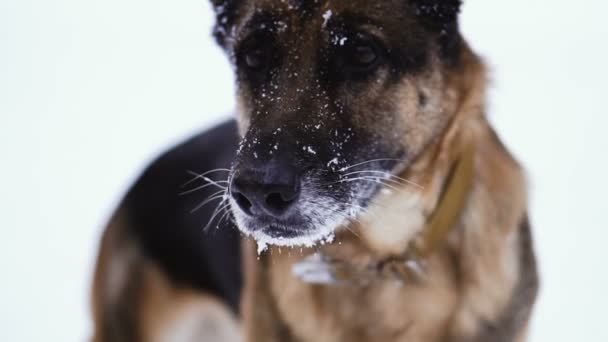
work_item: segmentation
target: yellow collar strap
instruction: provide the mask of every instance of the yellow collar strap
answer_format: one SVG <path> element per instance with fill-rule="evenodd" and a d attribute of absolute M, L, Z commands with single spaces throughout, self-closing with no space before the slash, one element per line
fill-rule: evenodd
<path fill-rule="evenodd" d="M 419 238 L 411 249 L 415 257 L 421 259 L 429 257 L 434 251 L 438 249 L 458 223 L 467 203 L 468 196 L 471 190 L 474 176 L 474 165 L 475 149 L 473 144 L 468 144 L 460 157 L 453 166 L 449 174 L 437 206 L 435 210 L 431 215 Z"/>

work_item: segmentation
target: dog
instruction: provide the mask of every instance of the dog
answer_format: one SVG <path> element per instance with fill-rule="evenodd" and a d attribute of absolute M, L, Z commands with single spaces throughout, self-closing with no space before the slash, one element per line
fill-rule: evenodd
<path fill-rule="evenodd" d="M 238 88 L 237 119 L 194 137 L 158 158 L 133 186 L 109 222 L 102 239 L 93 288 L 94 341 L 524 341 L 539 285 L 527 208 L 525 173 L 501 142 L 485 116 L 487 72 L 482 60 L 471 49 L 459 32 L 460 0 L 211 0 L 218 20 L 213 34 L 234 65 Z"/>

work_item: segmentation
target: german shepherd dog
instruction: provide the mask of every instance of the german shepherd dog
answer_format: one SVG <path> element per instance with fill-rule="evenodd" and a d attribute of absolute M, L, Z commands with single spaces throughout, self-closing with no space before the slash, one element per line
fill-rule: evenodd
<path fill-rule="evenodd" d="M 523 171 L 501 142 L 485 117 L 486 68 L 461 37 L 458 26 L 460 0 L 213 0 L 217 21 L 215 37 L 232 61 L 238 80 L 238 119 L 195 137 L 169 152 L 152 164 L 130 191 L 105 230 L 94 281 L 93 304 L 96 342 L 148 341 L 524 341 L 539 284 L 527 215 L 526 186 Z"/>

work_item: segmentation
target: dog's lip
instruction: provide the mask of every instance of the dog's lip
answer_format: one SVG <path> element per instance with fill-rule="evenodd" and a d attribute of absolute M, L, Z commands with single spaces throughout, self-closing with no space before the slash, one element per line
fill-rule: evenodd
<path fill-rule="evenodd" d="M 293 226 L 287 227 L 283 227 L 275 225 L 258 226 L 256 230 L 249 230 L 250 227 L 240 231 L 253 238 L 257 243 L 259 255 L 270 246 L 287 247 L 301 247 L 311 248 L 321 244 L 331 243 L 334 239 L 334 229 L 323 229 L 319 227 L 292 228 Z"/>
<path fill-rule="evenodd" d="M 335 230 L 342 222 L 329 223 L 318 226 L 301 213 L 292 215 L 287 218 L 278 218 L 267 216 L 246 216 L 241 213 L 237 216 L 237 227 L 244 235 L 253 238 L 257 243 L 259 254 L 266 250 L 268 246 L 289 247 L 301 247 L 311 248 L 321 244 L 333 243 L 335 235 Z"/>
<path fill-rule="evenodd" d="M 302 236 L 303 232 L 298 229 L 294 229 L 284 228 L 277 226 L 273 225 L 269 225 L 259 230 L 273 238 L 286 238 L 284 239 L 296 238 Z"/>
<path fill-rule="evenodd" d="M 287 219 L 279 219 L 263 216 L 262 217 L 250 218 L 249 223 L 249 230 L 256 232 L 262 232 L 276 238 L 291 238 L 301 236 L 305 231 L 301 228 L 305 225 L 295 218 Z"/>

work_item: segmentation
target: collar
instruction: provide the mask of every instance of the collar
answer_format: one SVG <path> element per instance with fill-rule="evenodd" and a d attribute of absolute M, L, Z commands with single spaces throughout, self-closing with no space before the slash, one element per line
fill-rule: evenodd
<path fill-rule="evenodd" d="M 366 265 L 352 265 L 347 261 L 334 259 L 318 253 L 295 265 L 293 271 L 295 276 L 308 283 L 319 284 L 329 284 L 359 282 L 367 282 L 379 278 L 394 278 L 404 281 L 423 278 L 425 271 L 425 262 L 432 254 L 438 250 L 458 224 L 467 202 L 473 184 L 475 148 L 474 144 L 470 143 L 466 145 L 452 165 L 445 182 L 436 208 L 430 216 L 421 233 L 412 243 L 402 255 L 372 262 Z"/>

